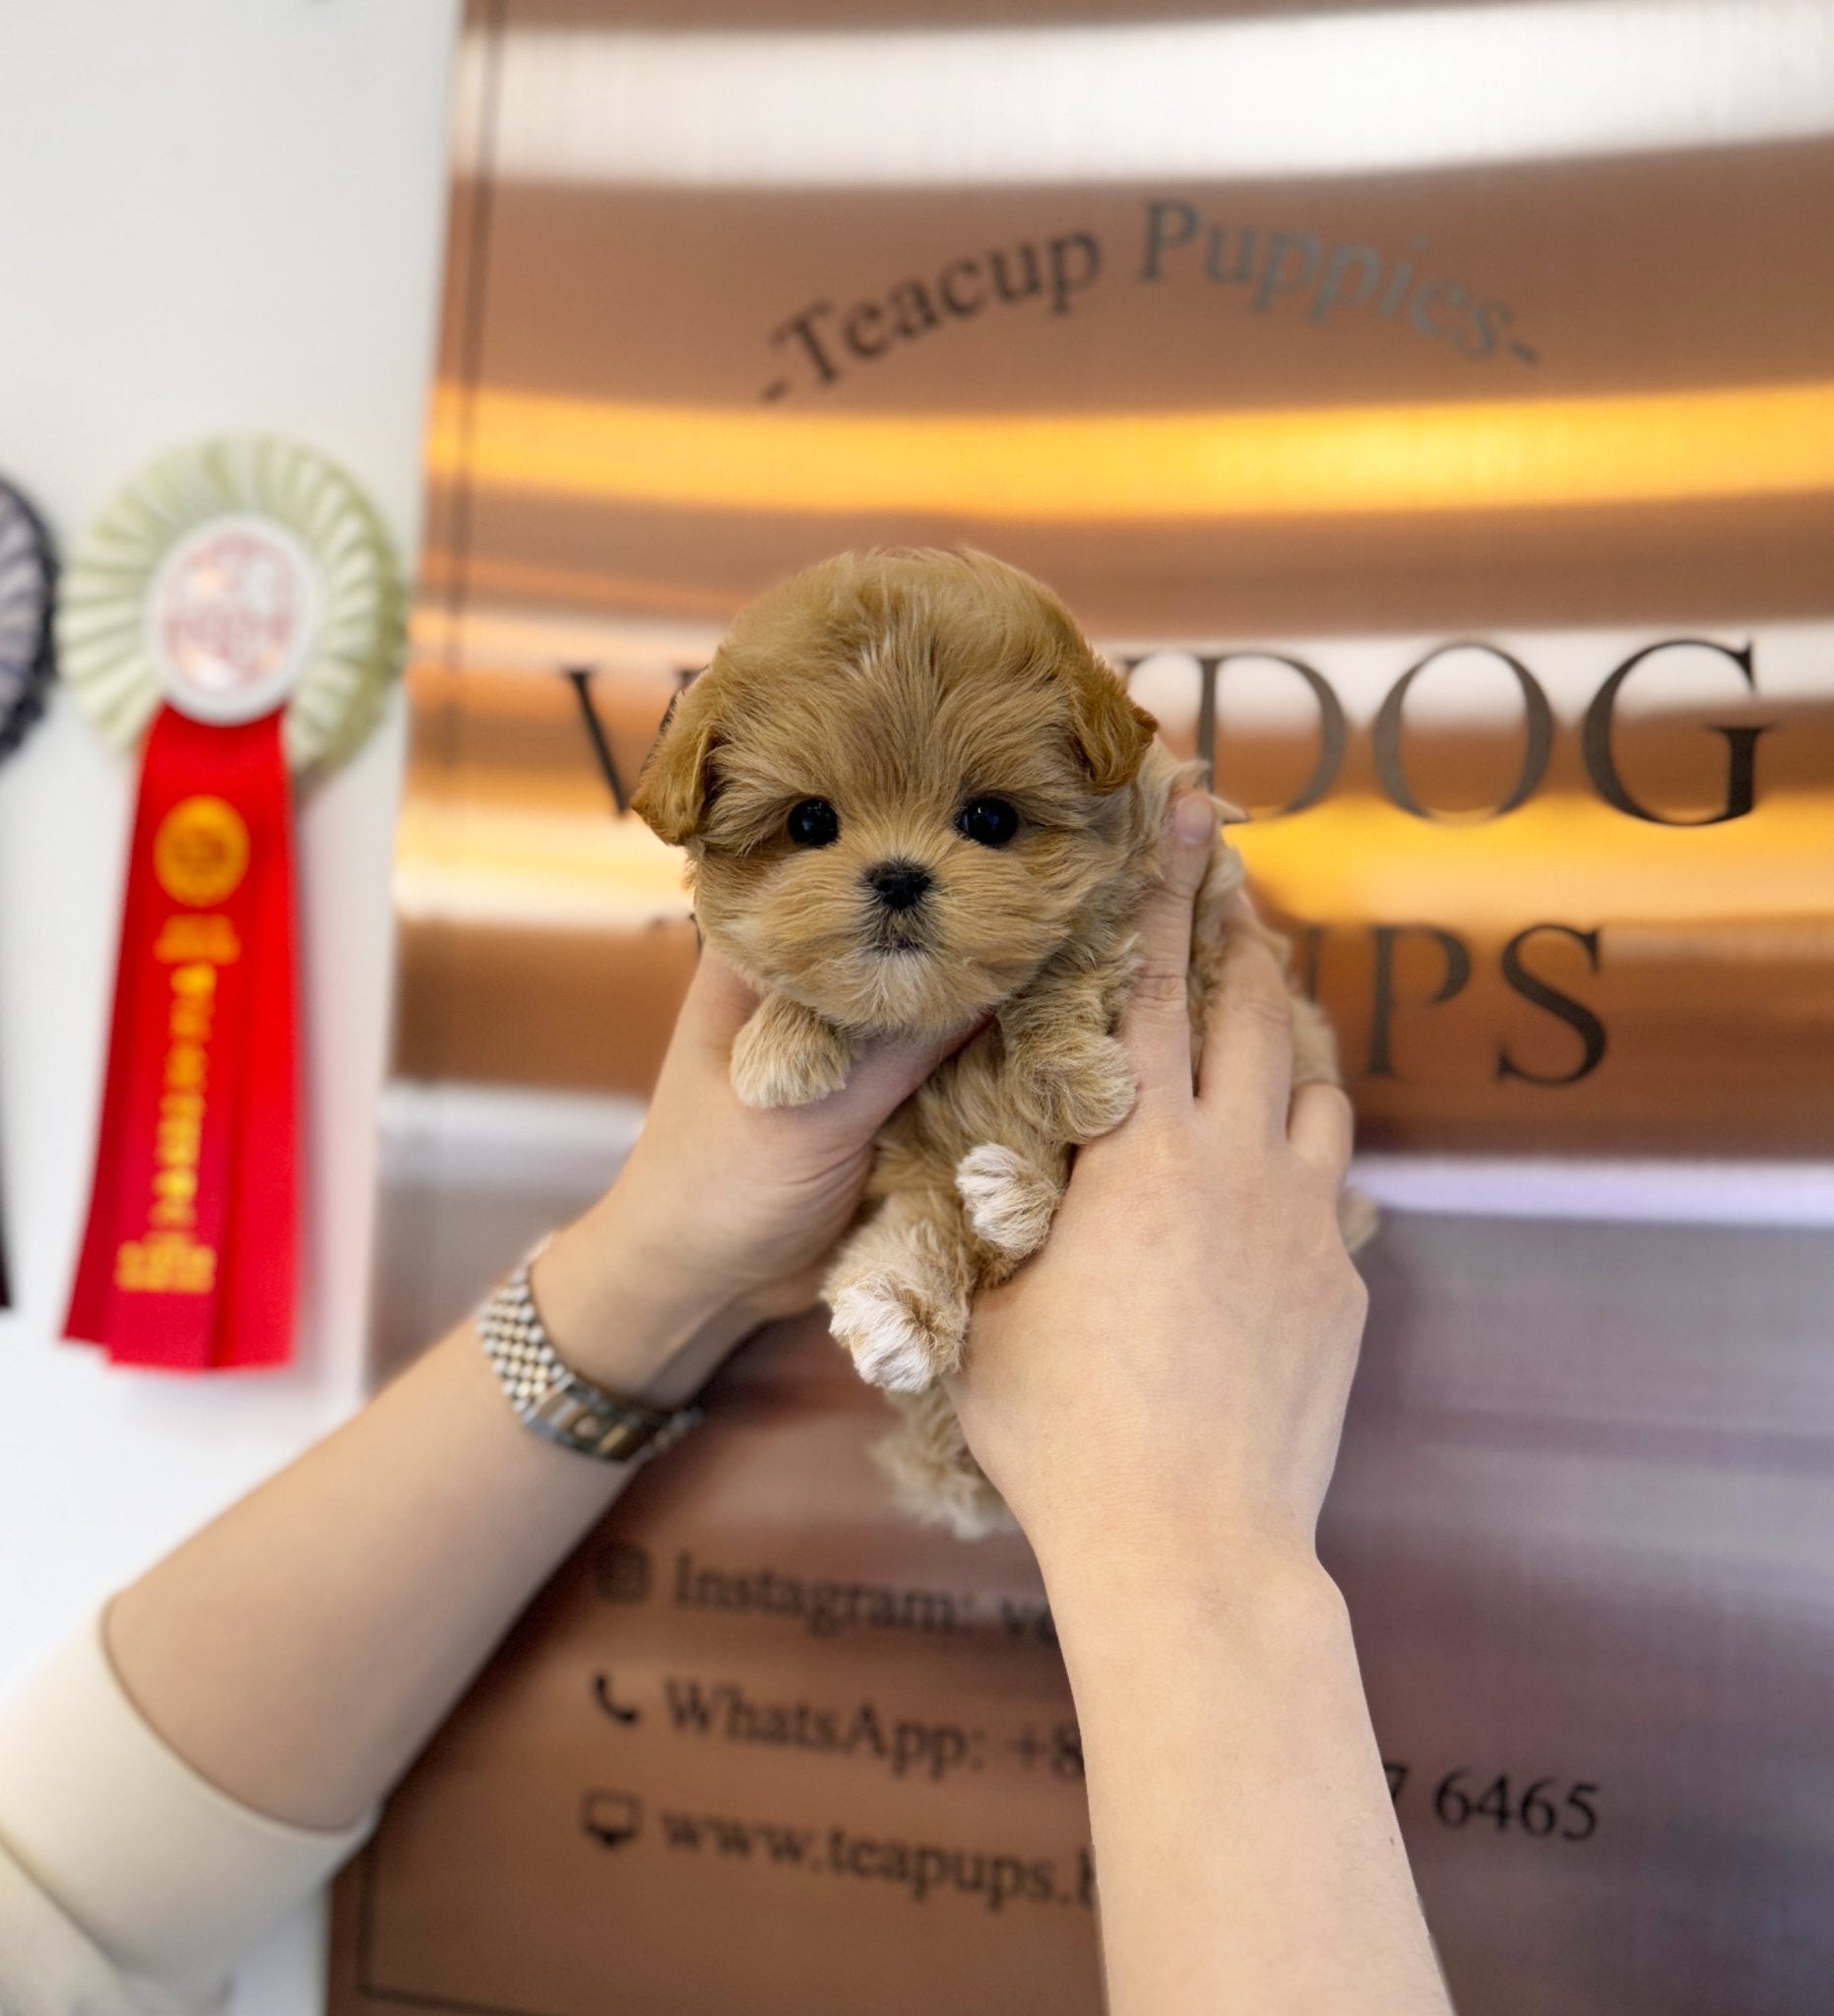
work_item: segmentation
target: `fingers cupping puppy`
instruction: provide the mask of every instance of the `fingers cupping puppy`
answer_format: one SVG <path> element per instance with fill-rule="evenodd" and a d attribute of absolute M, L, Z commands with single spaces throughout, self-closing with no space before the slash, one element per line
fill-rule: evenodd
<path fill-rule="evenodd" d="M 1195 898 L 1207 845 L 1193 816 L 1186 836 L 1173 823 L 1165 875 L 1141 920 L 1140 961 L 1156 982 L 1132 995 L 1120 1031 L 1140 1080 L 1141 1100 L 1118 1129 L 1082 1150 L 1049 1242 L 1015 1282 L 980 1298 L 956 1401 L 971 1444 L 1045 1557 L 1063 1547 L 1155 1546 L 1155 1536 L 1202 1519 L 1252 1543 L 1306 1548 L 1332 1465 L 1366 1301 L 1338 1230 L 1335 1206 L 1352 1146 L 1350 1103 L 1334 1085 L 1294 1084 L 1294 1013 L 1279 962 L 1244 904 L 1228 911 L 1223 975 L 1208 1003 L 1193 1072 L 1184 984 Z"/>

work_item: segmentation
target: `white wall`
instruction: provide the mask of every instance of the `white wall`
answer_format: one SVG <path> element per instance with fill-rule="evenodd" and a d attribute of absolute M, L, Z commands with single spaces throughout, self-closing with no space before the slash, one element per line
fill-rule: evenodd
<path fill-rule="evenodd" d="M 417 538 L 419 438 L 433 350 L 444 197 L 446 101 L 458 0 L 60 0 L 10 11 L 0 48 L 0 469 L 38 503 L 66 551 L 119 483 L 155 453 L 210 431 L 256 428 L 294 434 L 340 460 L 372 495 L 411 565 Z M 0 1196 L 16 1307 L 0 1317 L 0 1691 L 135 1570 L 346 1414 L 360 1393 L 379 1091 L 388 1041 L 392 961 L 388 878 L 404 713 L 303 806 L 299 820 L 309 1159 L 302 1361 L 286 1373 L 180 1382 L 117 1370 L 56 1340 L 87 1196 L 111 989 L 132 767 L 101 750 L 63 698 L 0 774 Z M 261 1956 L 241 1985 L 238 2012 L 297 2016 L 317 2007 L 317 1924 L 305 1916 Z"/>

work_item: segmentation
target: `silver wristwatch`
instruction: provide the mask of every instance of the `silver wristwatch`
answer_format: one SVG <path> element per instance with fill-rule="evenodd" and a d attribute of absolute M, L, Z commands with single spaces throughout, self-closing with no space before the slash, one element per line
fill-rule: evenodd
<path fill-rule="evenodd" d="M 474 1317 L 483 1348 L 518 1417 L 538 1433 L 562 1447 L 608 1462 L 635 1463 L 658 1455 L 703 1418 L 697 1406 L 667 1411 L 604 1392 L 575 1374 L 554 1352 L 535 1304 L 530 1284 L 530 1260 L 525 1260 L 480 1305 Z"/>

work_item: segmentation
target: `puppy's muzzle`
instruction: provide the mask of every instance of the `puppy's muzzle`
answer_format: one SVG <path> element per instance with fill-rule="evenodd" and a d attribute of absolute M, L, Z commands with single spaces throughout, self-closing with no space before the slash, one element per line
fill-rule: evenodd
<path fill-rule="evenodd" d="M 928 871 L 914 862 L 893 859 L 879 864 L 866 871 L 864 879 L 881 907 L 892 913 L 907 913 L 919 904 L 932 885 L 932 878 Z"/>

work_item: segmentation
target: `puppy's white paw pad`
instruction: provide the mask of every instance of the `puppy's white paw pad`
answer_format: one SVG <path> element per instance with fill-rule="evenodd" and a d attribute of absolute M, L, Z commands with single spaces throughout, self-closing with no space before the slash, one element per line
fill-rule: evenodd
<path fill-rule="evenodd" d="M 1008 1257 L 1022 1258 L 1037 1250 L 1047 1232 L 1057 1200 L 1056 1186 L 1037 1166 L 1015 1151 L 996 1144 L 983 1144 L 966 1154 L 956 1167 L 955 1181 L 975 1236 Z"/>
<path fill-rule="evenodd" d="M 959 1338 L 951 1352 L 934 1316 L 926 1314 L 920 1298 L 909 1285 L 879 1273 L 850 1285 L 834 1295 L 831 1312 L 831 1332 L 850 1352 L 863 1380 L 888 1391 L 915 1393 L 926 1390 L 943 1371 L 950 1369 L 959 1354 Z"/>

